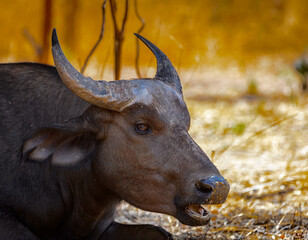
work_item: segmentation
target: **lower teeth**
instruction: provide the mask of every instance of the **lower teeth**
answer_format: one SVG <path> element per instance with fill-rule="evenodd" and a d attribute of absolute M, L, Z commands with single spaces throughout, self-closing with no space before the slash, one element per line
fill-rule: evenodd
<path fill-rule="evenodd" d="M 191 206 L 186 209 L 191 213 L 189 214 L 191 214 L 199 218 L 208 218 L 210 216 L 209 212 L 202 207 L 203 206 L 199 206 L 193 205 L 195 206 Z"/>

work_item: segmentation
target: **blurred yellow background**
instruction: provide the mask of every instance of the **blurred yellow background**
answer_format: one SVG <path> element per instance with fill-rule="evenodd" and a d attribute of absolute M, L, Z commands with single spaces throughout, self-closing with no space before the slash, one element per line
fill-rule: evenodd
<path fill-rule="evenodd" d="M 258 63 L 263 57 L 278 59 L 290 64 L 308 48 L 308 0 L 221 0 L 217 1 L 209 0 L 167 0 L 138 0 L 138 11 L 146 22 L 145 28 L 141 34 L 159 46 L 170 58 L 178 70 L 198 66 L 218 65 L 223 68 L 233 64 L 244 67 Z M 1 13 L 0 18 L 1 23 L 0 34 L 0 62 L 27 61 L 40 61 L 29 39 L 30 35 L 40 47 L 43 42 L 44 8 L 45 0 L 14 0 L 10 1 L 0 0 Z M 102 15 L 101 10 L 102 0 L 85 1 L 77 0 L 53 0 L 51 10 L 51 28 L 57 28 L 59 39 L 68 58 L 80 67 L 94 44 L 97 40 L 100 32 Z M 100 65 L 113 66 L 113 28 L 109 1 L 107 1 L 105 34 L 102 42 L 91 59 L 90 64 L 95 62 Z M 129 0 L 129 10 L 123 49 L 123 66 L 133 66 L 135 54 L 135 37 L 132 33 L 137 32 L 141 24 L 135 14 L 134 1 Z M 154 65 L 154 57 L 142 46 L 141 51 L 141 65 L 145 66 Z M 123 16 L 125 0 L 118 0 L 118 17 L 119 23 Z M 53 64 L 50 52 L 46 63 Z"/>

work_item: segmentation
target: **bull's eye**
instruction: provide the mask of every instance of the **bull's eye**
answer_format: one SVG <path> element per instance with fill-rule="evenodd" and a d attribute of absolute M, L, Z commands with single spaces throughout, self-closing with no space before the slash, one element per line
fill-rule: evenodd
<path fill-rule="evenodd" d="M 142 135 L 147 134 L 151 132 L 151 130 L 150 126 L 146 123 L 142 123 L 144 122 L 140 123 L 136 123 L 135 125 L 135 129 L 136 133 Z"/>

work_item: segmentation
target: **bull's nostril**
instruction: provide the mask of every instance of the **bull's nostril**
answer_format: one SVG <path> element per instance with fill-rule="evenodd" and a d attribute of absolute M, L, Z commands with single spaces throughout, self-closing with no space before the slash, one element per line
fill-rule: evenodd
<path fill-rule="evenodd" d="M 207 194 L 207 198 L 206 203 L 209 204 L 219 204 L 223 203 L 226 199 L 230 188 L 228 183 L 223 177 L 219 176 L 212 176 L 207 178 L 203 178 L 195 182 L 195 185 L 198 191 Z"/>
<path fill-rule="evenodd" d="M 200 191 L 207 194 L 211 194 L 213 191 L 213 187 L 204 181 L 204 179 L 201 179 L 196 182 L 195 183 L 196 188 Z"/>

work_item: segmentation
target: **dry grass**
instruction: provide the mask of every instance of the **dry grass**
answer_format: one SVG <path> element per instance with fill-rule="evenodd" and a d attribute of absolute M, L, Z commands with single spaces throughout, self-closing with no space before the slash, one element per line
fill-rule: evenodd
<path fill-rule="evenodd" d="M 231 184 L 231 191 L 226 203 L 222 205 L 209 207 L 213 214 L 211 226 L 191 227 L 180 224 L 176 219 L 160 214 L 156 214 L 143 211 L 124 203 L 118 209 L 118 220 L 127 223 L 149 223 L 162 226 L 175 235 L 177 239 L 308 239 L 308 94 L 300 94 L 297 84 L 297 78 L 291 70 L 287 69 L 284 74 L 274 74 L 270 72 L 258 71 L 254 81 L 255 86 L 253 95 L 248 89 L 251 83 L 246 75 L 235 70 L 221 71 L 209 71 L 204 74 L 198 74 L 189 72 L 181 73 L 187 101 L 192 118 L 191 134 L 218 167 Z"/>

